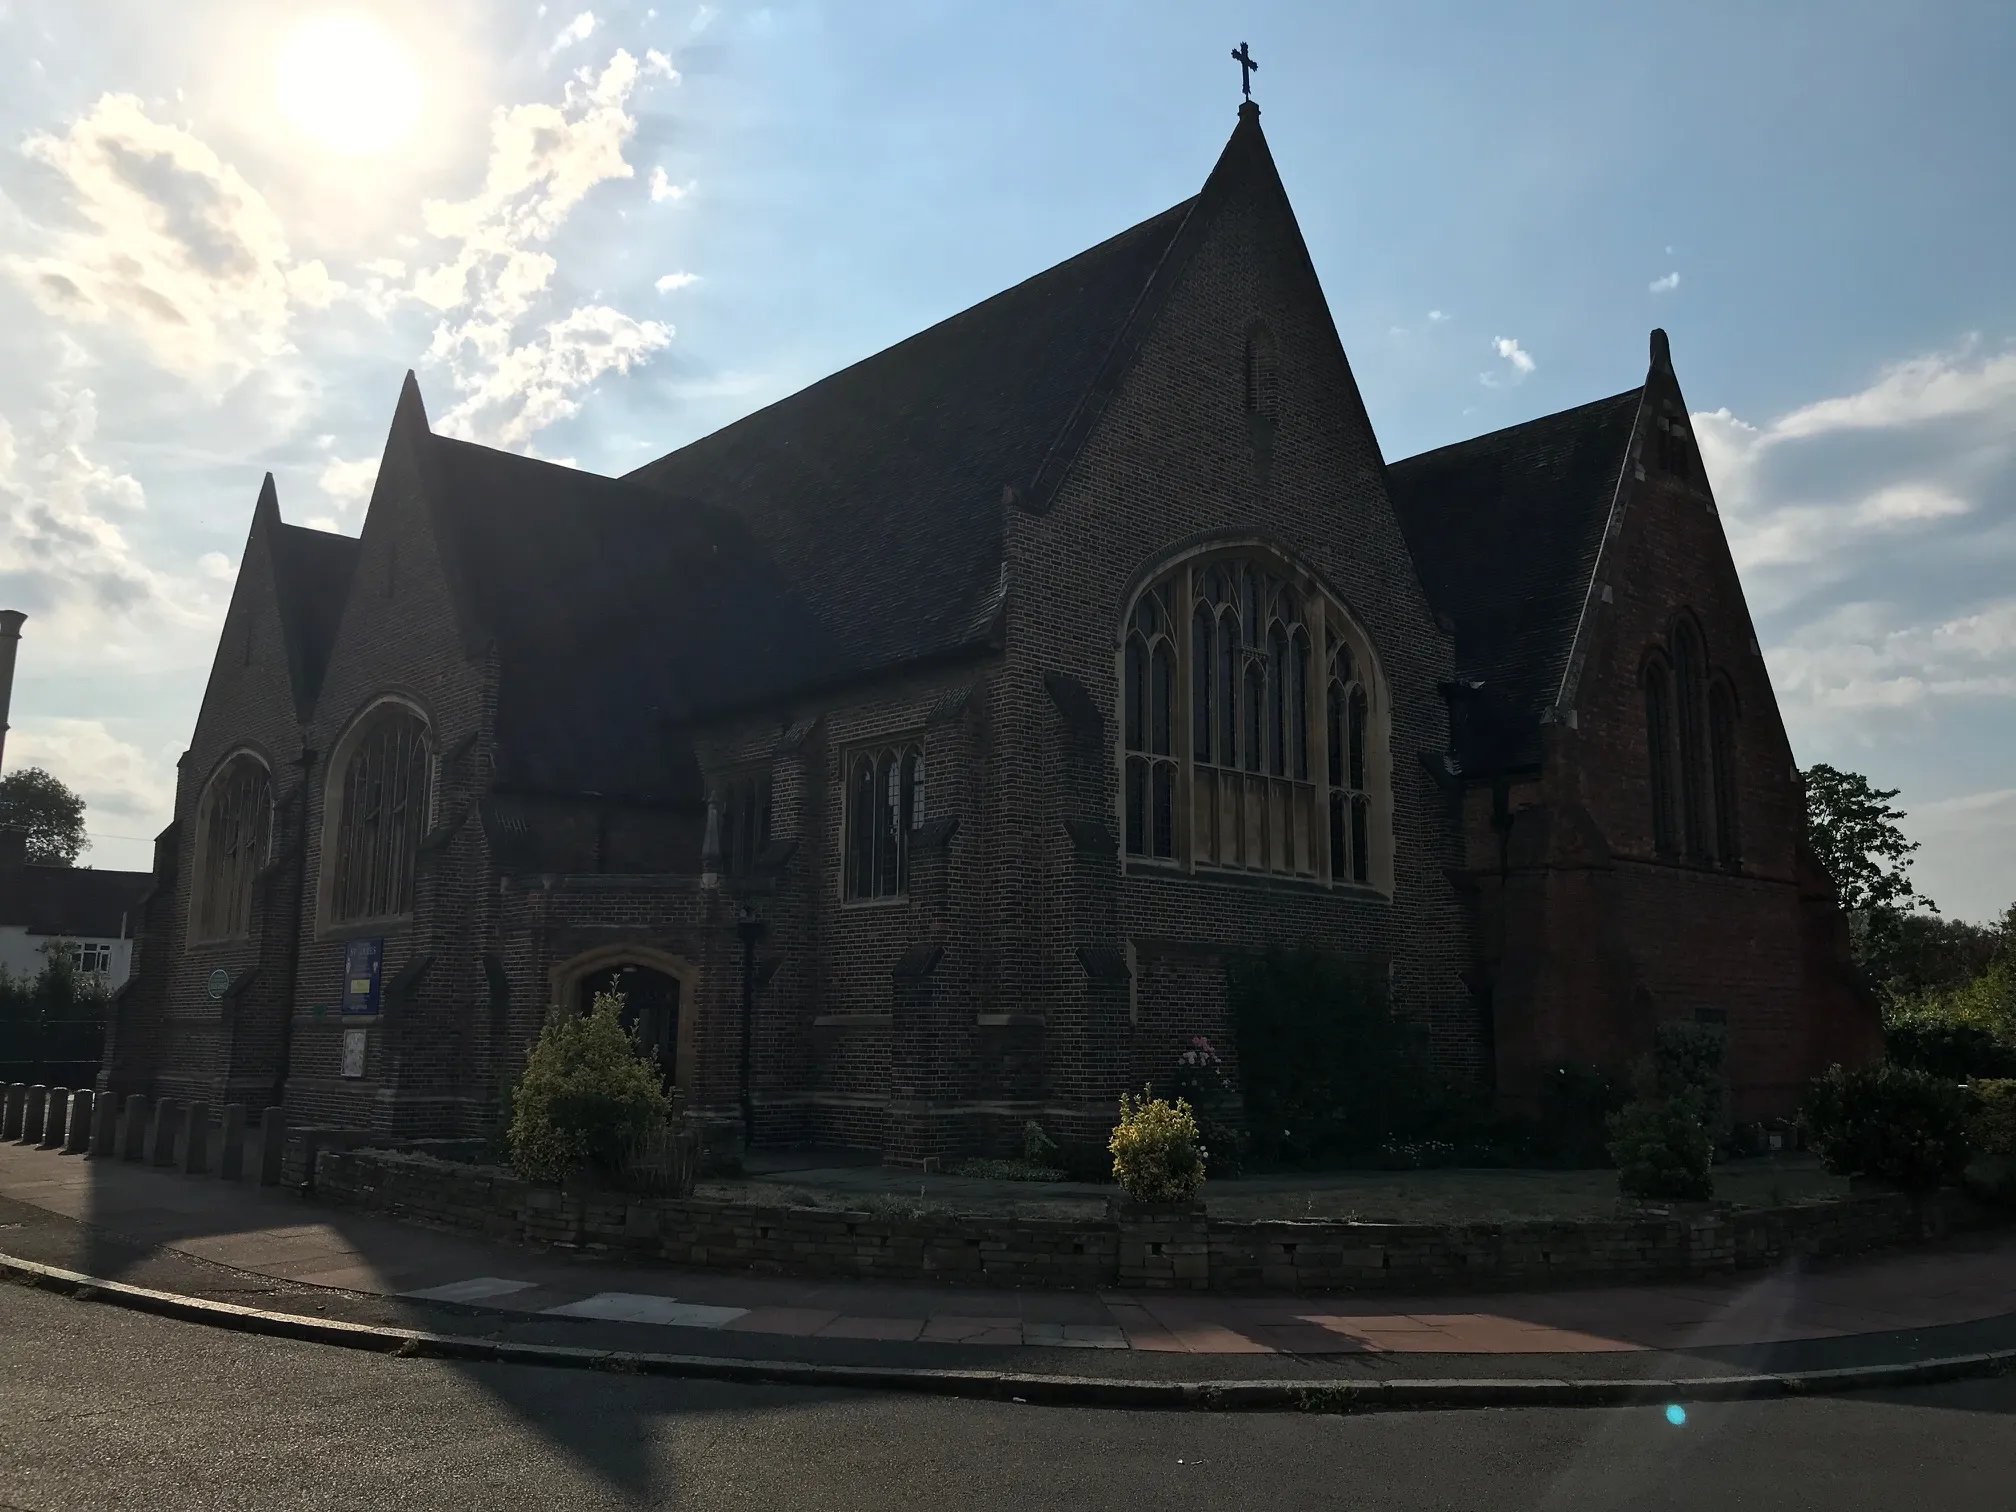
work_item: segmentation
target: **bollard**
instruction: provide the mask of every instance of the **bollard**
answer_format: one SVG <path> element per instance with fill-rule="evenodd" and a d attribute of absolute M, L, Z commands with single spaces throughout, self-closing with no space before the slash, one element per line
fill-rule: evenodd
<path fill-rule="evenodd" d="M 246 1109 L 243 1104 L 231 1103 L 224 1108 L 218 1175 L 229 1182 L 242 1180 L 245 1137 Z"/>
<path fill-rule="evenodd" d="M 73 1093 L 68 1137 L 64 1146 L 64 1153 L 86 1155 L 90 1154 L 97 1131 L 97 1114 L 100 1101 L 91 1089 L 80 1089 Z"/>
<path fill-rule="evenodd" d="M 282 1166 L 286 1136 L 286 1115 L 283 1107 L 273 1106 L 263 1109 L 261 1119 L 261 1152 L 259 1184 L 263 1186 L 277 1186 L 281 1184 Z"/>
<path fill-rule="evenodd" d="M 207 1173 L 208 1136 L 209 1132 L 209 1106 L 206 1101 L 196 1100 L 188 1104 L 184 1121 L 181 1168 L 185 1174 L 202 1175 Z"/>
<path fill-rule="evenodd" d="M 45 1119 L 38 1147 L 45 1150 L 56 1150 L 61 1148 L 66 1138 L 70 1108 L 70 1089 L 51 1088 L 48 1093 L 45 1114 Z"/>
<path fill-rule="evenodd" d="M 157 1167 L 172 1167 L 175 1162 L 175 1145 L 181 1113 L 180 1099 L 165 1096 L 155 1103 L 149 1130 L 148 1163 Z"/>
<path fill-rule="evenodd" d="M 130 1161 L 142 1161 L 145 1155 L 145 1141 L 150 1114 L 148 1100 L 143 1094 L 133 1093 L 126 1098 L 119 1141 L 121 1158 Z"/>
<path fill-rule="evenodd" d="M 0 1111 L 0 1139 L 13 1140 L 20 1138 L 23 1125 L 27 1085 L 23 1083 L 14 1083 L 6 1085 L 5 1092 L 4 1111 Z"/>
<path fill-rule="evenodd" d="M 115 1158 L 118 1152 L 119 1104 L 116 1096 L 108 1092 L 95 1097 L 92 1117 L 89 1155 L 94 1158 Z"/>
<path fill-rule="evenodd" d="M 46 1114 L 48 1091 L 46 1086 L 38 1084 L 28 1086 L 22 1125 L 17 1135 L 18 1143 L 33 1144 L 39 1141 Z"/>

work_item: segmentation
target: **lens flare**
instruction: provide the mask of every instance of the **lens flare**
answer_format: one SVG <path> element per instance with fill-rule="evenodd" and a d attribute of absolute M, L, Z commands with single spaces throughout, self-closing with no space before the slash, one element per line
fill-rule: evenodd
<path fill-rule="evenodd" d="M 1665 1410 L 1666 1420 L 1675 1427 L 1682 1426 L 1687 1422 L 1687 1414 L 1684 1407 L 1677 1403 L 1668 1405 Z"/>
<path fill-rule="evenodd" d="M 374 18 L 357 12 L 333 12 L 306 18 L 289 33 L 278 55 L 275 83 L 277 101 L 284 115 L 297 129 L 329 150 L 352 156 L 383 152 L 403 139 L 414 125 L 422 103 L 422 83 L 418 69 L 402 43 Z"/>

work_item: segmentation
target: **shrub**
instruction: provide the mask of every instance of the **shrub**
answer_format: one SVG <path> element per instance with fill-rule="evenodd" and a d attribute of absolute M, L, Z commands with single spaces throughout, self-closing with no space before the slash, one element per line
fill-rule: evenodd
<path fill-rule="evenodd" d="M 1678 1099 L 1690 1102 L 1712 1134 L 1723 1130 L 1728 1120 L 1729 1086 L 1726 1071 L 1726 1033 L 1718 1026 L 1670 1020 L 1656 1025 L 1653 1050 L 1640 1070 L 1641 1094 L 1660 1099 Z"/>
<path fill-rule="evenodd" d="M 1915 1015 L 1894 1020 L 1885 1030 L 1886 1057 L 1895 1064 L 1957 1081 L 1981 1078 L 2016 1078 L 2016 1047 L 1999 1040 L 1991 1030 L 1980 1025 L 1923 1015 Z"/>
<path fill-rule="evenodd" d="M 670 1108 L 654 1060 L 640 1051 L 621 1023 L 622 996 L 602 993 L 586 1015 L 553 1010 L 528 1056 L 525 1070 L 513 1094 L 509 1141 L 512 1165 L 523 1175 L 539 1180 L 561 1180 L 586 1167 L 608 1176 L 620 1176 L 633 1148 L 668 1119 Z"/>
<path fill-rule="evenodd" d="M 1636 1099 L 1611 1116 L 1609 1153 L 1617 1168 L 1620 1191 L 1626 1196 L 1656 1200 L 1705 1201 L 1711 1197 L 1714 1138 L 1695 1099 L 1685 1095 Z"/>
<path fill-rule="evenodd" d="M 1311 948 L 1237 960 L 1227 970 L 1250 1149 L 1258 1159 L 1289 1162 L 1373 1152 L 1388 1141 L 1413 1139 L 1429 1132 L 1437 1099 L 1418 1037 L 1393 1011 L 1383 976 Z"/>
<path fill-rule="evenodd" d="M 1967 1162 L 1968 1095 L 1950 1080 L 1884 1062 L 1849 1070 L 1836 1066 L 1810 1084 L 1801 1112 L 1813 1146 L 1829 1171 L 1841 1175 L 1871 1177 L 1912 1193 L 1928 1191 L 1957 1178 Z"/>
<path fill-rule="evenodd" d="M 1174 1105 L 1155 1097 L 1146 1087 L 1138 1100 L 1122 1094 L 1120 1116 L 1109 1140 L 1113 1177 L 1130 1196 L 1140 1202 L 1183 1202 L 1193 1199 L 1205 1180 L 1205 1162 L 1198 1129 L 1188 1102 L 1179 1099 Z"/>
<path fill-rule="evenodd" d="M 1972 1105 L 1968 1130 L 1974 1152 L 1981 1156 L 2002 1159 L 2016 1158 L 2016 1078 L 1976 1080 L 1970 1089 Z"/>
<path fill-rule="evenodd" d="M 684 1198 L 692 1195 L 699 1165 L 699 1143 L 696 1132 L 665 1118 L 648 1124 L 631 1137 L 624 1149 L 618 1176 L 620 1185 L 627 1191 L 654 1197 Z"/>
<path fill-rule="evenodd" d="M 1168 1080 L 1177 1099 L 1189 1103 L 1198 1124 L 1205 1154 L 1221 1179 L 1237 1177 L 1241 1172 L 1244 1141 L 1237 1123 L 1237 1094 L 1222 1059 L 1207 1037 L 1195 1036 L 1178 1056 L 1176 1066 Z"/>

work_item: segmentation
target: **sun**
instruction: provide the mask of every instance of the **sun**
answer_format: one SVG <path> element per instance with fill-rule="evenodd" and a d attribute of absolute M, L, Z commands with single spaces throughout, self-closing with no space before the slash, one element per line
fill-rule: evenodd
<path fill-rule="evenodd" d="M 383 152 L 400 142 L 414 125 L 422 102 L 421 78 L 409 54 L 397 38 L 373 18 L 356 12 L 334 12 L 306 18 L 287 35 L 277 59 L 276 94 L 281 112 L 296 128 L 330 151 L 359 156 Z"/>

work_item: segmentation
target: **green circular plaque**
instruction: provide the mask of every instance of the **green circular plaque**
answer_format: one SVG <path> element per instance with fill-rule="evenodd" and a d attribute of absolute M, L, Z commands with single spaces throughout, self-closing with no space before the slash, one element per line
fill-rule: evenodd
<path fill-rule="evenodd" d="M 208 996 L 212 1000 L 221 1000 L 230 984 L 230 976 L 226 970 L 219 968 L 212 972 L 207 981 Z"/>

